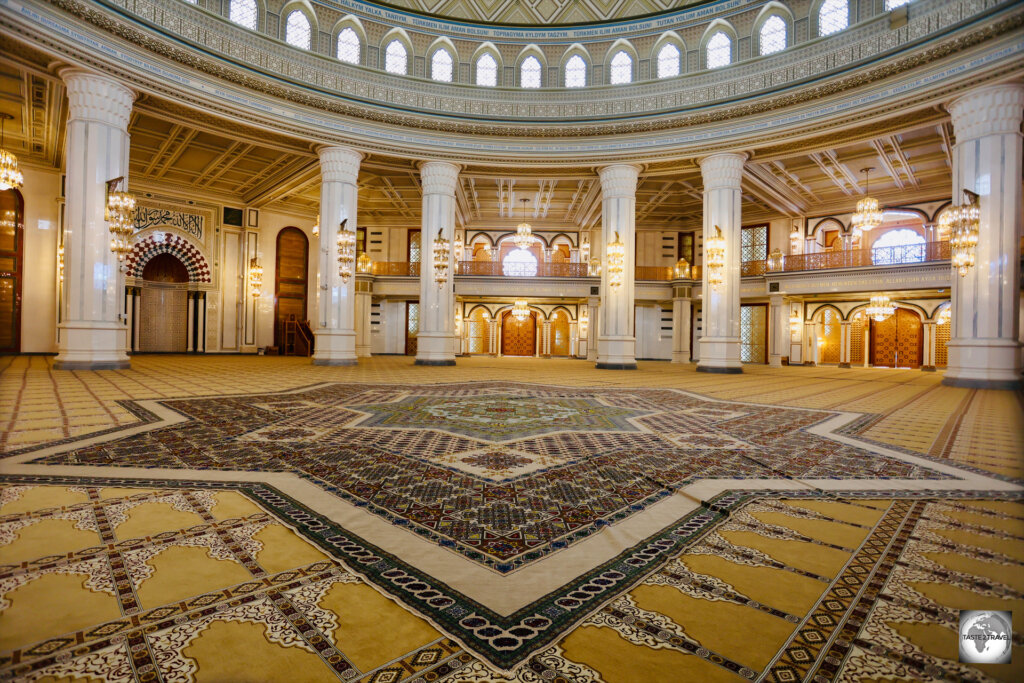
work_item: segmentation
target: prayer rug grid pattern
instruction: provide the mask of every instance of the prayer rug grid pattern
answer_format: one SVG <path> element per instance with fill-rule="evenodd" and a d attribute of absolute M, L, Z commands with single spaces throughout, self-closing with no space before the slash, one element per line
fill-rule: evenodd
<path fill-rule="evenodd" d="M 332 493 L 497 571 L 508 573 L 581 541 L 607 525 L 623 521 L 696 479 L 720 478 L 887 479 L 947 479 L 948 475 L 813 435 L 805 429 L 829 417 L 829 413 L 733 403 L 715 403 L 676 391 L 655 389 L 581 389 L 482 382 L 476 385 L 398 386 L 333 384 L 285 394 L 170 400 L 163 404 L 190 417 L 190 421 L 38 459 L 47 464 L 294 472 Z"/>
<path fill-rule="evenodd" d="M 1021 680 L 1024 662 L 994 666 L 960 664 L 955 660 L 958 609 L 1013 609 L 1017 635 L 1024 623 L 1024 504 L 963 495 L 943 499 L 927 492 L 899 498 L 741 491 L 715 499 L 710 507 L 593 574 L 583 586 L 542 603 L 569 610 L 573 601 L 591 603 L 584 618 L 559 631 L 512 673 L 503 673 L 479 655 L 485 611 L 458 597 L 444 609 L 473 609 L 453 622 L 425 621 L 366 585 L 372 575 L 402 579 L 403 569 L 371 547 L 338 538 L 345 533 L 266 487 L 238 484 L 134 482 L 96 478 L 14 477 L 0 488 L 0 681 L 89 677 L 105 681 L 250 680 L 255 669 L 272 680 L 357 681 L 474 681 L 881 680 Z M 625 591 L 606 593 L 619 567 L 640 577 Z M 394 583 L 409 593 L 443 595 L 445 586 L 417 586 L 418 579 Z M 374 620 L 352 612 L 372 610 Z M 683 544 L 664 543 L 674 533 Z"/>

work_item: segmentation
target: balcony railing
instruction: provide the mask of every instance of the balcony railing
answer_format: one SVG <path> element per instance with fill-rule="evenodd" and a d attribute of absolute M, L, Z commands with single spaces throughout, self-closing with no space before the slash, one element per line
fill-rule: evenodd
<path fill-rule="evenodd" d="M 950 256 L 950 245 L 946 240 L 915 245 L 908 245 L 870 249 L 832 251 L 809 254 L 788 255 L 784 257 L 783 268 L 767 272 L 782 272 L 908 264 L 931 261 L 948 260 Z M 761 272 L 749 274 L 764 274 L 764 261 L 744 262 L 743 276 L 747 276 L 746 265 L 758 263 L 762 266 Z"/>
<path fill-rule="evenodd" d="M 635 271 L 635 280 L 660 281 L 669 281 L 674 279 L 674 268 L 670 267 L 646 266 L 636 266 Z"/>
<path fill-rule="evenodd" d="M 571 277 L 576 278 L 588 276 L 588 264 L 582 263 L 537 263 L 535 272 L 532 264 L 505 264 L 495 261 L 462 261 L 457 264 L 456 275 L 511 277 Z"/>
<path fill-rule="evenodd" d="M 407 262 L 373 262 L 371 270 L 372 274 L 386 276 L 419 276 L 420 272 L 420 262 L 415 262 L 411 263 Z"/>

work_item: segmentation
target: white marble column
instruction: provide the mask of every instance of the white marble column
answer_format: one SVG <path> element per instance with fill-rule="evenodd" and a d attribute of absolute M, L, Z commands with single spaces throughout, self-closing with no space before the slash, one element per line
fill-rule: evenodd
<path fill-rule="evenodd" d="M 372 300 L 373 276 L 369 274 L 357 274 L 356 279 L 355 305 L 356 327 L 356 340 L 355 349 L 357 357 L 371 357 L 371 320 Z"/>
<path fill-rule="evenodd" d="M 498 336 L 499 329 L 497 319 L 492 318 L 487 321 L 489 331 L 488 338 L 488 354 L 497 357 L 500 343 Z"/>
<path fill-rule="evenodd" d="M 850 360 L 852 353 L 852 321 L 848 320 L 844 320 L 840 322 L 840 356 L 838 366 L 840 368 L 851 368 Z"/>
<path fill-rule="evenodd" d="M 597 297 L 590 297 L 587 304 L 588 308 L 588 323 L 587 352 L 586 359 L 592 361 L 598 360 L 598 341 L 600 310 L 600 299 Z"/>
<path fill-rule="evenodd" d="M 803 364 L 811 366 L 817 365 L 819 361 L 819 347 L 817 342 L 818 336 L 817 324 L 814 321 L 804 321 L 804 359 Z"/>
<path fill-rule="evenodd" d="M 453 245 L 455 228 L 455 193 L 460 167 L 447 162 L 431 161 L 423 163 L 420 169 L 423 196 L 422 210 L 420 282 L 420 326 L 416 365 L 455 365 L 454 340 L 454 257 L 450 249 L 448 278 L 440 288 L 434 279 L 433 256 L 433 243 L 440 232 Z"/>
<path fill-rule="evenodd" d="M 935 363 L 936 347 L 936 321 L 932 320 L 927 320 L 923 322 L 923 344 L 922 342 L 923 356 L 921 370 L 923 371 L 932 372 L 936 371 Z"/>
<path fill-rule="evenodd" d="M 1020 243 L 1022 224 L 1022 139 L 1020 130 L 1024 105 L 1024 83 L 982 86 L 955 100 L 949 105 L 956 141 L 953 151 L 953 202 L 961 203 L 964 188 L 979 194 L 980 226 L 975 263 L 962 278 L 953 268 L 951 338 L 948 344 L 949 362 L 943 384 L 979 388 L 1014 389 L 1021 387 L 1021 345 L 1019 339 Z"/>
<path fill-rule="evenodd" d="M 124 176 L 123 188 L 127 187 L 129 148 L 128 122 L 135 96 L 133 91 L 111 78 L 78 69 L 67 69 L 59 73 L 66 86 L 69 105 L 66 139 L 65 269 L 63 311 L 55 369 L 118 369 L 130 367 L 124 307 L 124 277 L 116 255 L 111 252 L 109 226 L 104 219 L 106 200 L 106 181 Z"/>
<path fill-rule="evenodd" d="M 603 311 L 599 323 L 597 368 L 610 369 L 636 369 L 634 318 L 635 242 L 635 197 L 639 167 L 622 164 L 602 168 L 599 173 L 603 197 L 602 210 L 602 239 L 605 251 L 601 273 L 600 296 Z M 609 284 L 609 266 L 606 246 L 614 241 L 616 232 L 620 242 L 624 245 L 623 280 L 621 286 L 613 287 Z"/>
<path fill-rule="evenodd" d="M 543 343 L 541 351 L 541 356 L 545 358 L 550 358 L 551 356 L 552 341 L 551 336 L 551 321 L 545 320 L 543 323 Z"/>
<path fill-rule="evenodd" d="M 772 294 L 769 298 L 769 367 L 782 367 L 782 357 L 789 354 L 789 309 L 785 304 L 782 294 Z"/>
<path fill-rule="evenodd" d="M 357 180 L 362 153 L 348 147 L 327 147 L 320 150 L 321 184 L 320 246 L 319 275 L 320 292 L 317 328 L 315 332 L 315 347 L 312 361 L 314 365 L 344 366 L 356 364 L 356 264 L 352 264 L 353 275 L 344 283 L 339 274 L 337 237 L 341 222 L 347 220 L 346 229 L 353 232 L 357 229 Z"/>
<path fill-rule="evenodd" d="M 691 354 L 691 311 L 692 305 L 690 297 L 674 297 L 673 302 L 673 324 L 672 363 L 689 363 Z"/>
<path fill-rule="evenodd" d="M 705 250 L 709 240 L 716 235 L 715 226 L 720 229 L 725 240 L 725 264 L 722 283 L 714 290 L 708 282 L 709 269 L 706 264 L 702 267 L 703 324 L 698 371 L 720 373 L 741 373 L 740 347 L 740 276 L 741 190 L 741 182 L 746 154 L 724 153 L 704 158 L 700 162 L 704 184 L 703 201 L 703 230 Z"/>
<path fill-rule="evenodd" d="M 132 305 L 132 327 L 133 331 L 131 349 L 133 351 L 139 351 L 140 347 L 141 321 L 140 313 L 141 311 L 141 288 L 133 288 Z"/>

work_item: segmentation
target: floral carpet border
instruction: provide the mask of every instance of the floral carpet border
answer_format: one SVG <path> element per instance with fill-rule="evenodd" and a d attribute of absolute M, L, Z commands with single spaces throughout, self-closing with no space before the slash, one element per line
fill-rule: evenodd
<path fill-rule="evenodd" d="M 427 618 L 459 643 L 502 670 L 514 669 L 614 598 L 630 589 L 728 518 L 730 514 L 752 500 L 775 496 L 794 498 L 870 499 L 879 497 L 910 499 L 992 499 L 991 492 L 930 490 L 831 492 L 816 490 L 736 490 L 723 493 L 701 503 L 701 507 L 552 592 L 508 616 L 502 616 L 354 534 L 269 485 L 263 483 L 36 475 L 1 475 L 0 482 L 27 485 L 74 485 L 218 489 L 238 491 L 256 502 L 387 595 L 391 595 L 410 610 Z M 1024 499 L 1024 491 L 1002 494 L 999 499 Z"/>

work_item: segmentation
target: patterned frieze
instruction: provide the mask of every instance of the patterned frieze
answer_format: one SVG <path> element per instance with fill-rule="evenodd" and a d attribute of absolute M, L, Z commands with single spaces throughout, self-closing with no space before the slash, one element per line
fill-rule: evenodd
<path fill-rule="evenodd" d="M 877 290 L 880 283 L 885 283 L 885 289 L 889 291 L 908 289 L 912 290 L 923 289 L 948 288 L 951 284 L 951 272 L 947 262 L 930 262 L 926 264 L 903 264 L 895 266 L 822 271 L 774 276 L 764 279 L 766 283 L 778 282 L 783 294 L 810 294 L 826 292 L 834 293 L 847 292 L 872 292 Z M 761 293 L 767 293 L 767 287 L 762 284 Z"/>

